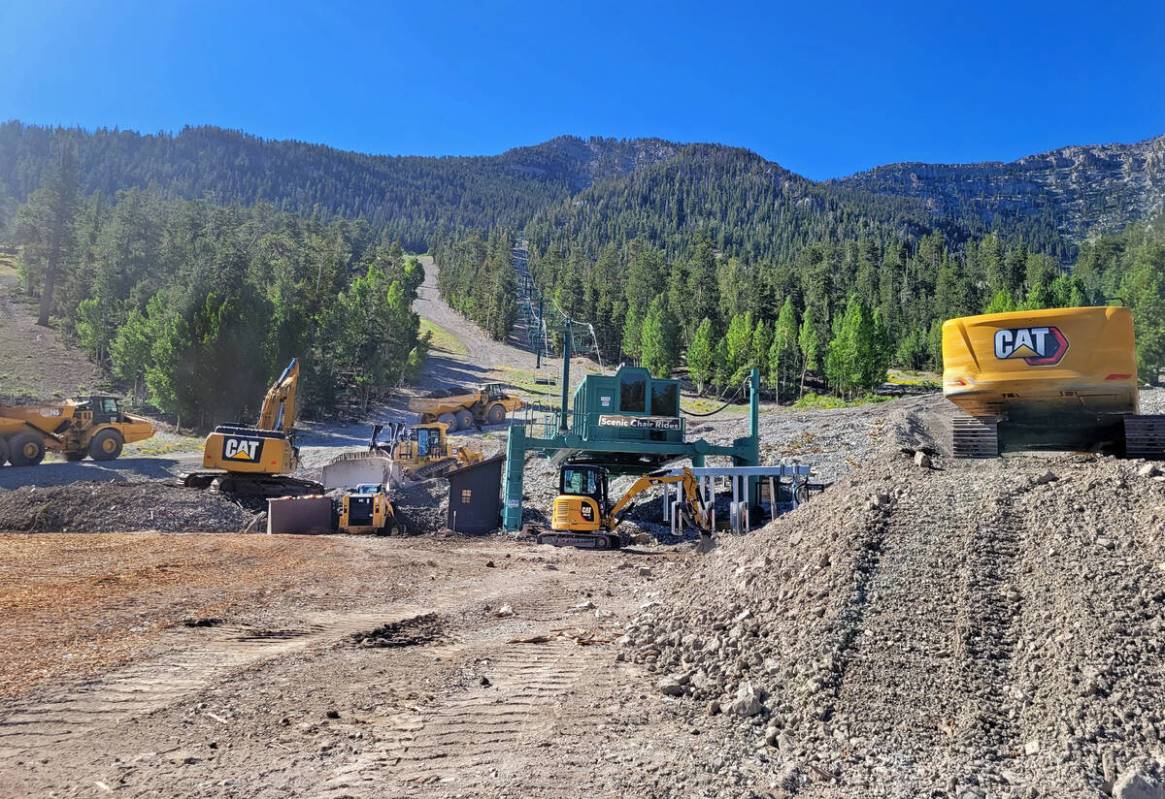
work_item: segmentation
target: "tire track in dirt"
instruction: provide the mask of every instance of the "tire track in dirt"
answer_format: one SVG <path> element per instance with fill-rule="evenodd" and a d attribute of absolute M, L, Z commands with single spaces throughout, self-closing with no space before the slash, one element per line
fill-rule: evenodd
<path fill-rule="evenodd" d="M 578 785 L 587 783 L 595 765 L 591 757 L 571 756 L 571 741 L 591 739 L 609 715 L 588 705 L 570 702 L 573 695 L 590 688 L 613 663 L 610 645 L 581 646 L 568 638 L 553 638 L 552 622 L 560 626 L 571 624 L 565 599 L 518 610 L 526 622 L 537 617 L 534 628 L 501 624 L 472 641 L 433 651 L 481 664 L 490 684 L 477 683 L 454 689 L 435 705 L 382 719 L 374 725 L 375 742 L 354 759 L 340 766 L 315 795 L 319 799 L 340 799 L 344 797 L 414 797 L 458 795 L 490 795 L 501 790 L 540 796 L 577 796 Z M 541 633 L 553 639 L 542 643 L 514 643 L 514 638 L 527 639 Z"/>
<path fill-rule="evenodd" d="M 117 670 L 100 680 L 82 683 L 31 703 L 25 703 L 0 718 L 0 762 L 17 757 L 34 748 L 57 744 L 78 736 L 93 733 L 168 706 L 220 679 L 229 673 L 266 660 L 335 641 L 359 631 L 382 625 L 405 621 L 423 613 L 413 610 L 364 614 L 321 614 L 310 617 L 300 627 L 283 629 L 242 626 L 215 628 L 202 644 Z"/>
<path fill-rule="evenodd" d="M 1011 519 L 1010 496 L 987 494 L 963 473 L 930 473 L 926 492 L 904 492 L 895 502 L 882 543 L 877 572 L 858 593 L 870 598 L 844 667 L 837 696 L 838 706 L 863 709 L 848 720 L 846 734 L 860 740 L 878 740 L 890 762 L 895 762 L 901 784 L 923 794 L 935 786 L 936 775 L 918 767 L 937 748 L 962 747 L 987 736 L 994 741 L 1011 739 L 1004 703 L 1013 641 L 1011 626 L 1018 613 L 1013 583 L 1019 552 L 1020 531 Z M 952 564 L 957 564 L 958 581 L 951 582 Z M 954 704 L 952 696 L 974 700 Z M 883 735 L 886 729 L 897 730 L 891 739 Z"/>
<path fill-rule="evenodd" d="M 556 606 L 544 607 L 528 598 L 544 585 L 559 582 L 552 572 L 533 573 L 519 587 L 506 581 L 445 586 L 449 589 L 434 597 L 375 611 L 354 614 L 335 612 L 306 614 L 297 626 L 274 629 L 257 626 L 235 625 L 212 628 L 202 633 L 181 632 L 173 653 L 118 669 L 99 680 L 76 684 L 34 700 L 23 701 L 0 717 L 0 765 L 37 748 L 108 730 L 131 719 L 171 706 L 241 669 L 314 647 L 329 646 L 349 636 L 391 624 L 399 624 L 422 616 L 464 614 L 511 598 L 518 617 L 536 620 L 555 612 Z"/>
<path fill-rule="evenodd" d="M 956 653 L 960 667 L 957 695 L 973 697 L 977 700 L 956 724 L 957 736 L 962 742 L 1004 750 L 1014 749 L 1016 737 L 1013 721 L 1007 711 L 1007 693 L 1016 641 L 1015 622 L 1021 611 L 1021 599 L 1016 576 L 1022 545 L 1021 524 L 1012 506 L 1013 494 L 1007 491 L 994 498 L 986 517 L 977 522 L 964 551 L 963 595 L 958 603 L 960 610 L 956 623 Z"/>

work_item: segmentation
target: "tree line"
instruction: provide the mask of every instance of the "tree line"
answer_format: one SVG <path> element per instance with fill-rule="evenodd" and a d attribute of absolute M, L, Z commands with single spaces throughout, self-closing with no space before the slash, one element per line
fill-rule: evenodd
<path fill-rule="evenodd" d="M 80 187 L 73 152 L 64 147 L 43 182 L 15 212 L 10 235 L 20 249 L 18 264 L 24 291 L 38 298 L 42 325 L 51 322 L 139 400 L 148 401 L 187 425 L 201 428 L 254 415 L 269 383 L 293 357 L 300 357 L 304 406 L 319 411 L 334 409 L 341 401 L 366 405 L 380 393 L 418 372 L 428 346 L 411 305 L 424 276 L 420 264 L 365 223 L 295 216 L 262 204 L 248 208 L 170 199 L 148 190 L 128 189 L 108 198 L 102 193 L 85 194 Z"/>
<path fill-rule="evenodd" d="M 552 143 L 492 157 L 451 157 L 373 156 L 295 141 L 270 141 L 236 131 L 212 127 L 187 127 L 178 133 L 145 135 L 130 131 L 102 129 L 93 132 L 0 122 L 0 230 L 52 170 L 55 153 L 63 147 L 76 154 L 80 190 L 85 194 L 101 193 L 108 198 L 127 188 L 149 188 L 171 198 L 202 199 L 217 205 L 268 205 L 283 211 L 327 219 L 363 219 L 377 232 L 415 252 L 424 252 L 437 232 L 524 225 L 538 210 L 566 198 L 586 176 L 579 175 L 577 164 Z"/>
<path fill-rule="evenodd" d="M 790 261 L 809 245 L 867 241 L 882 247 L 916 241 L 927 233 L 939 232 L 949 244 L 959 246 L 995 231 L 1006 245 L 1026 242 L 1028 247 L 1066 262 L 1075 250 L 1057 229 L 1056 220 L 1036 209 L 996 217 L 991 228 L 973 206 L 953 206 L 937 214 L 922 198 L 862 191 L 839 183 L 814 183 L 746 150 L 716 145 L 687 145 L 666 161 L 646 166 L 616 180 L 601 180 L 569 200 L 543 209 L 527 225 L 524 233 L 535 250 L 581 251 L 586 257 L 597 258 L 605 245 L 641 238 L 663 249 L 670 258 L 683 257 L 699 238 L 708 237 L 717 252 L 751 263 Z"/>
<path fill-rule="evenodd" d="M 446 302 L 465 317 L 477 323 L 495 340 L 504 341 L 515 323 L 518 314 L 516 277 L 511 258 L 512 236 L 505 231 L 496 229 L 488 233 L 473 231 L 463 238 L 439 239 L 433 249 L 434 258 L 439 265 L 438 288 Z"/>
<path fill-rule="evenodd" d="M 1142 376 L 1153 381 L 1165 362 L 1165 250 L 1160 232 L 1133 225 L 1123 233 L 1082 244 L 1074 269 L 1062 268 L 1056 259 L 991 234 L 956 248 L 939 233 L 926 234 L 915 243 L 867 240 L 810 244 L 789 261 L 750 263 L 718 252 L 709 236 L 701 237 L 678 258 L 640 239 L 604 247 L 592 261 L 579 249 L 563 252 L 555 244 L 532 255 L 531 269 L 537 283 L 570 317 L 593 323 L 602 355 L 608 361 L 632 360 L 663 376 L 684 364 L 698 390 L 730 391 L 753 366 L 761 368 L 771 391 L 783 400 L 802 394 L 808 378 L 823 379 L 832 390 L 847 397 L 879 386 L 891 366 L 916 370 L 941 370 L 941 325 L 944 320 L 968 314 L 1120 302 L 1134 311 Z"/>

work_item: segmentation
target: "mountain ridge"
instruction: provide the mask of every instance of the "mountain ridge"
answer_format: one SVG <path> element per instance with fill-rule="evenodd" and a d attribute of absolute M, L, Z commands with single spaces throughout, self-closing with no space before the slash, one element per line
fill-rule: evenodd
<path fill-rule="evenodd" d="M 842 178 L 816 182 L 748 149 L 715 143 L 680 143 L 652 137 L 626 139 L 565 135 L 491 155 L 425 156 L 367 154 L 291 139 L 269 139 L 214 126 L 188 126 L 176 133 L 145 134 L 116 128 L 87 130 L 29 125 L 14 121 L 0 124 L 0 220 L 40 184 L 60 141 L 75 147 L 83 190 L 111 194 L 124 189 L 150 187 L 174 196 L 230 204 L 269 203 L 285 211 L 361 219 L 413 249 L 426 249 L 437 235 L 468 228 L 537 228 L 551 218 L 570 230 L 590 224 L 592 236 L 687 236 L 699 225 L 776 231 L 773 214 L 791 217 L 787 245 L 750 246 L 741 251 L 750 257 L 784 257 L 812 230 L 823 236 L 836 217 L 847 234 L 874 230 L 912 237 L 934 228 L 960 239 L 994 230 L 1012 238 L 1023 238 L 1063 257 L 1081 239 L 1159 214 L 1165 204 L 1165 134 L 1131 144 L 1072 145 L 1006 162 L 959 164 L 900 163 L 880 166 Z M 598 212 L 635 217 L 592 226 Z M 683 199 L 659 196 L 683 183 Z M 674 215 L 651 220 L 648 213 Z"/>

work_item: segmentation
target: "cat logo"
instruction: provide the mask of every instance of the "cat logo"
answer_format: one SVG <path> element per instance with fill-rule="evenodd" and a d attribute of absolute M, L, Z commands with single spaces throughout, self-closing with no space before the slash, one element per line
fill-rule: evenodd
<path fill-rule="evenodd" d="M 1055 365 L 1062 359 L 1067 351 L 1069 343 L 1066 337 L 1056 326 L 1030 327 L 997 330 L 994 337 L 995 355 L 999 360 L 1016 359 L 1023 359 L 1026 364 L 1033 366 Z"/>
<path fill-rule="evenodd" d="M 232 436 L 225 438 L 223 448 L 223 459 L 255 463 L 259 461 L 262 448 L 262 438 L 236 437 Z"/>

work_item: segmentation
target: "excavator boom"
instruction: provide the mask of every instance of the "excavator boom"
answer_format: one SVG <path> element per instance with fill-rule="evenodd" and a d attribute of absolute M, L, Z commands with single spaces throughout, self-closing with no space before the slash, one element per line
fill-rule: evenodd
<path fill-rule="evenodd" d="M 288 434 L 294 427 L 297 416 L 297 397 L 299 373 L 298 358 L 293 358 L 281 375 L 266 393 L 259 416 L 257 428 L 261 430 L 276 430 Z"/>
<path fill-rule="evenodd" d="M 679 475 L 667 475 L 651 474 L 639 477 L 610 510 L 603 521 L 608 530 L 613 532 L 618 525 L 620 514 L 635 501 L 638 496 L 656 486 L 682 484 L 683 495 L 692 513 L 693 521 L 701 531 L 711 532 L 708 514 L 702 503 L 698 485 L 693 472 L 686 467 Z"/>
<path fill-rule="evenodd" d="M 180 482 L 187 487 L 214 490 L 244 498 L 257 498 L 321 493 L 323 486 L 319 482 L 290 476 L 299 466 L 299 459 L 293 436 L 297 413 L 296 405 L 299 373 L 298 359 L 293 359 L 266 393 L 256 427 L 221 424 L 206 438 L 203 454 L 203 471 L 180 474 Z"/>

